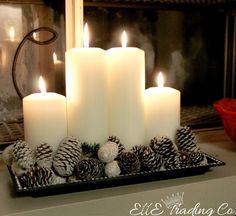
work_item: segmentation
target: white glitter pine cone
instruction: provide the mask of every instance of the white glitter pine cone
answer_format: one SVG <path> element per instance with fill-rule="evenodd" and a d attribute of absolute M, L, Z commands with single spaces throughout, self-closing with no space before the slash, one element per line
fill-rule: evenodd
<path fill-rule="evenodd" d="M 140 162 L 138 157 L 135 153 L 131 152 L 122 152 L 119 156 L 117 160 L 122 173 L 124 174 L 128 174 L 137 173 L 140 171 L 140 166 L 141 168 Z"/>
<path fill-rule="evenodd" d="M 191 165 L 191 162 L 190 157 L 188 152 L 183 151 L 179 151 L 179 157 L 180 167 L 187 167 Z"/>
<path fill-rule="evenodd" d="M 53 155 L 53 150 L 51 146 L 47 143 L 42 143 L 38 146 L 37 147 L 35 151 L 35 156 L 37 165 L 41 167 L 45 167 L 50 168 L 52 167 Z"/>
<path fill-rule="evenodd" d="M 25 173 L 21 176 L 20 175 L 19 180 L 21 184 L 23 187 L 32 188 L 43 186 L 46 186 L 51 184 L 53 179 L 54 174 L 52 170 L 48 168 L 43 167 L 33 166 Z"/>
<path fill-rule="evenodd" d="M 75 168 L 81 156 L 81 143 L 77 138 L 73 137 L 66 137 L 66 138 L 62 140 L 54 157 L 53 162 L 53 167 L 56 173 L 59 175 L 64 177 L 72 175 Z"/>
<path fill-rule="evenodd" d="M 164 136 L 159 138 L 154 137 L 151 141 L 150 147 L 154 150 L 153 151 L 160 155 L 163 161 L 163 164 L 166 169 L 170 169 L 179 168 L 180 164 L 179 155 L 178 151 L 175 145 L 172 140 L 167 137 Z"/>
<path fill-rule="evenodd" d="M 22 140 L 18 140 L 13 144 L 13 148 L 12 152 L 14 160 L 17 164 L 20 167 L 25 169 L 29 169 L 30 167 L 34 165 L 35 161 L 33 151 L 29 145 L 28 144 L 28 143 Z"/>
<path fill-rule="evenodd" d="M 140 145 L 136 145 L 132 147 L 131 152 L 135 153 L 140 160 L 141 158 L 146 147 L 147 146 Z"/>
<path fill-rule="evenodd" d="M 195 151 L 197 152 L 191 152 L 189 153 L 190 163 L 192 166 L 197 165 L 203 164 L 207 164 L 207 160 L 204 154 L 200 151 Z"/>
<path fill-rule="evenodd" d="M 154 150 L 153 151 L 160 155 L 161 155 L 162 158 L 168 158 L 172 155 L 177 155 L 178 153 L 178 151 L 175 145 L 172 140 L 167 137 L 164 136 L 159 138 L 154 137 L 151 141 L 150 147 Z"/>
<path fill-rule="evenodd" d="M 195 152 L 199 150 L 199 148 L 197 146 L 197 141 L 196 137 L 189 127 L 188 126 L 184 126 L 177 129 L 176 138 L 178 149 L 182 151 L 189 152 L 195 151 Z"/>
<path fill-rule="evenodd" d="M 162 160 L 161 156 L 153 151 L 150 147 L 146 146 L 146 147 L 143 152 L 140 159 L 142 169 L 149 171 L 150 170 L 159 170 L 161 168 L 162 164 Z"/>
<path fill-rule="evenodd" d="M 102 162 L 95 158 L 87 158 L 80 160 L 77 165 L 75 170 L 77 178 L 83 180 L 91 180 L 103 176 L 104 172 L 104 165 Z"/>

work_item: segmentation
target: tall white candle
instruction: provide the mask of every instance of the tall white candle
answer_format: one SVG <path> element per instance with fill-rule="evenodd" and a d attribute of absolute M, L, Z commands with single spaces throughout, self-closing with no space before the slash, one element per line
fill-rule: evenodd
<path fill-rule="evenodd" d="M 68 50 L 74 47 L 82 47 L 83 45 L 83 0 L 67 0 L 65 1 L 66 7 L 66 50 Z"/>
<path fill-rule="evenodd" d="M 66 52 L 66 89 L 67 101 L 68 123 L 68 131 L 69 135 L 77 136 L 81 141 L 85 141 L 91 143 L 97 142 L 100 143 L 104 143 L 108 137 L 108 124 L 107 91 L 106 62 L 106 52 L 99 48 L 89 48 L 88 39 L 88 35 L 87 36 L 85 42 L 85 48 L 77 48 L 71 49 Z M 89 34 L 86 30 L 85 34 Z"/>
<path fill-rule="evenodd" d="M 180 126 L 180 91 L 169 87 L 164 87 L 164 82 L 163 75 L 159 72 L 158 79 L 158 87 L 152 87 L 145 90 L 145 106 L 146 128 L 146 143 L 148 143 L 153 137 L 166 136 L 173 140 L 174 140 L 177 128 Z"/>
<path fill-rule="evenodd" d="M 145 55 L 143 50 L 133 47 L 126 47 L 126 39 L 127 41 L 125 31 L 122 36 L 122 48 L 112 48 L 107 51 L 107 60 L 109 87 L 109 134 L 119 137 L 121 141 L 125 146 L 128 149 L 135 145 L 142 144 L 144 143 L 145 132 L 144 121 L 144 101 L 145 79 Z"/>
<path fill-rule="evenodd" d="M 30 95 L 23 98 L 23 105 L 24 125 L 24 129 L 25 139 L 34 149 L 43 142 L 45 142 L 52 146 L 54 153 L 57 149 L 59 144 L 64 137 L 67 136 L 67 131 L 66 108 L 66 98 L 63 96 L 56 93 L 51 93 L 53 92 L 46 93 L 46 89 L 43 83 L 41 78 L 40 81 L 41 89 L 42 93 L 35 93 Z"/>

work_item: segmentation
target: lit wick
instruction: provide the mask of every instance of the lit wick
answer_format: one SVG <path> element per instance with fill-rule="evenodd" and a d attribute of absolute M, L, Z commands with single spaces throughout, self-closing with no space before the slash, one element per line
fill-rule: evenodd
<path fill-rule="evenodd" d="M 40 76 L 39 81 L 39 88 L 41 92 L 41 93 L 45 94 L 46 92 L 46 85 L 42 76 Z"/>

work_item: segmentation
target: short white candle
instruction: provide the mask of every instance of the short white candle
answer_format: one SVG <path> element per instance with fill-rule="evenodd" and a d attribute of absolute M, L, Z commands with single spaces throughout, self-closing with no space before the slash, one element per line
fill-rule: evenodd
<path fill-rule="evenodd" d="M 75 48 L 71 49 L 66 52 L 66 89 L 67 101 L 68 123 L 68 131 L 69 135 L 77 136 L 82 141 L 92 143 L 96 142 L 99 143 L 104 143 L 108 137 L 108 122 L 107 87 L 106 64 L 106 54 L 105 50 L 98 48 L 89 48 L 88 31 L 86 26 L 84 33 L 86 36 L 84 40 L 84 48 Z"/>
<path fill-rule="evenodd" d="M 127 149 L 133 148 L 131 146 L 142 144 L 144 143 L 145 136 L 144 115 L 144 101 L 145 79 L 145 55 L 143 50 L 133 47 L 126 47 L 126 40 L 127 40 L 125 32 L 123 32 L 122 39 L 122 47 L 112 48 L 107 51 L 107 57 L 109 92 L 109 134 L 119 137 L 121 141 Z"/>
<path fill-rule="evenodd" d="M 164 87 L 164 82 L 163 75 L 159 72 L 158 79 L 158 87 L 154 87 L 148 88 L 145 92 L 145 105 L 146 127 L 146 143 L 149 143 L 152 138 L 155 137 L 166 136 L 173 140 L 175 139 L 176 130 L 180 125 L 180 91 L 169 87 Z"/>
<path fill-rule="evenodd" d="M 40 85 L 41 93 L 35 93 L 30 95 L 23 98 L 23 107 L 24 125 L 24 129 L 25 139 L 34 149 L 43 142 L 45 142 L 52 146 L 54 153 L 57 149 L 59 144 L 64 137 L 67 136 L 67 131 L 66 108 L 66 98 L 63 96 L 56 93 L 50 92 L 47 93 L 45 85 L 40 77 Z"/>

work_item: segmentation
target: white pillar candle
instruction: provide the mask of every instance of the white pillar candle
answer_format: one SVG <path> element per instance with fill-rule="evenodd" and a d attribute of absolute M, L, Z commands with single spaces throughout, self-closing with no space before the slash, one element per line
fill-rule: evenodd
<path fill-rule="evenodd" d="M 175 139 L 176 130 L 180 125 L 180 91 L 169 87 L 164 87 L 164 81 L 163 77 L 161 73 L 159 73 L 158 78 L 158 87 L 152 87 L 145 90 L 145 106 L 146 128 L 146 143 L 149 143 L 152 138 L 155 137 L 166 136 L 173 140 Z"/>
<path fill-rule="evenodd" d="M 144 144 L 145 133 L 144 114 L 144 101 L 145 79 L 145 55 L 143 50 L 133 47 L 126 47 L 126 39 L 127 41 L 125 31 L 122 36 L 122 48 L 112 48 L 107 51 L 107 57 L 109 92 L 109 135 L 114 135 L 120 138 L 121 141 L 125 146 L 128 149 L 135 145 Z"/>
<path fill-rule="evenodd" d="M 68 50 L 74 47 L 82 47 L 83 45 L 83 0 L 67 0 L 65 1 L 66 11 L 66 50 Z"/>
<path fill-rule="evenodd" d="M 35 93 L 30 95 L 23 98 L 23 107 L 24 125 L 24 129 L 25 139 L 34 149 L 41 143 L 45 142 L 52 146 L 54 153 L 57 149 L 59 144 L 64 137 L 67 136 L 67 131 L 66 108 L 66 98 L 63 96 L 56 93 L 51 93 L 53 92 L 46 93 L 46 91 L 41 80 L 41 93 Z"/>
<path fill-rule="evenodd" d="M 88 32 L 86 29 L 85 32 L 86 38 L 84 48 L 77 48 L 71 49 L 66 52 L 66 90 L 67 100 L 68 122 L 68 133 L 79 138 L 82 141 L 93 143 L 95 142 L 100 143 L 104 143 L 108 137 L 108 118 L 107 95 L 106 59 L 106 52 L 99 48 L 88 48 Z"/>

